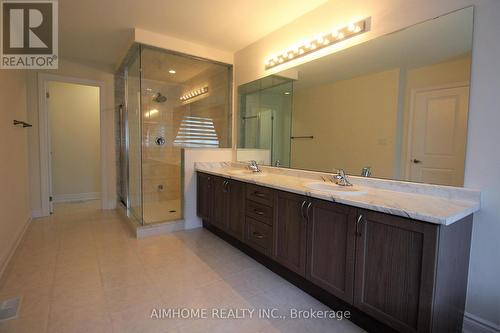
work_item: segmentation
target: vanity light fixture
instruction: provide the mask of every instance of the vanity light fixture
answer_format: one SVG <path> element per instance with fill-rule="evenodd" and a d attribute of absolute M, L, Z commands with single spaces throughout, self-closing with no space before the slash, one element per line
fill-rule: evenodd
<path fill-rule="evenodd" d="M 176 74 L 176 71 L 174 69 L 170 69 L 168 72 L 171 74 Z"/>
<path fill-rule="evenodd" d="M 275 55 L 268 58 L 265 63 L 265 69 L 269 69 L 310 53 L 347 39 L 368 31 L 370 27 L 370 17 L 369 17 L 354 23 L 351 23 L 344 27 L 339 29 L 335 29 L 328 33 L 321 34 L 313 38 L 282 51 Z"/>
<path fill-rule="evenodd" d="M 204 87 L 197 89 L 191 91 L 181 96 L 180 99 L 183 103 L 184 102 L 195 97 L 205 94 L 208 92 L 208 86 L 204 86 Z"/>

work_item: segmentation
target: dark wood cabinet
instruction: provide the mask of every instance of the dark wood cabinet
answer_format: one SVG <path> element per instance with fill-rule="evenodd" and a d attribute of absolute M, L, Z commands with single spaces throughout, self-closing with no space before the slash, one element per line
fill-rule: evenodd
<path fill-rule="evenodd" d="M 357 210 L 352 207 L 314 199 L 306 214 L 308 218 L 307 265 L 307 278 L 315 284 L 323 288 L 344 301 L 353 303 L 354 265 L 355 245 L 356 233 L 355 235 L 356 214 Z"/>
<path fill-rule="evenodd" d="M 258 258 L 262 253 L 266 265 L 276 271 L 282 273 L 294 283 L 329 305 L 340 310 L 351 309 L 355 315 L 352 320 L 368 330 L 410 332 L 461 332 L 465 305 L 472 225 L 472 214 L 448 226 L 429 223 L 354 207 L 206 174 L 198 173 L 197 212 L 209 229 L 231 240 L 236 239 L 243 250 Z"/>
<path fill-rule="evenodd" d="M 213 198 L 213 176 L 207 174 L 201 173 L 197 173 L 197 215 L 203 220 L 208 223 L 209 223 L 212 218 Z"/>
<path fill-rule="evenodd" d="M 244 242 L 265 255 L 270 256 L 272 251 L 273 237 L 273 231 L 272 226 L 269 225 L 254 219 L 250 217 L 247 217 L 245 223 L 245 229 Z"/>
<path fill-rule="evenodd" d="M 356 244 L 356 265 L 354 299 L 354 305 L 358 308 L 402 332 L 429 332 L 430 328 L 438 226 L 408 219 L 370 211 L 360 210 L 357 228 L 358 238 Z"/>
<path fill-rule="evenodd" d="M 228 181 L 224 178 L 220 177 L 213 177 L 213 210 L 211 224 L 222 230 L 227 230 L 227 215 L 228 203 L 229 197 L 226 182 Z"/>
<path fill-rule="evenodd" d="M 205 209 L 205 203 L 198 203 L 199 211 L 203 209 L 210 211 L 209 216 L 209 223 L 240 240 L 244 239 L 243 238 L 245 213 L 245 184 L 237 181 L 231 180 L 216 176 L 210 178 L 210 185 L 212 189 L 208 191 L 198 188 L 202 191 L 208 192 L 201 195 L 201 200 L 207 200 L 208 204 L 212 206 L 211 209 Z M 199 185 L 204 185 L 203 180 Z"/>
<path fill-rule="evenodd" d="M 276 202 L 274 222 L 274 249 L 273 253 L 275 260 L 291 270 L 305 277 L 306 269 L 307 223 L 307 218 L 305 214 L 306 207 L 309 203 L 306 197 L 285 192 L 276 191 Z"/>
<path fill-rule="evenodd" d="M 226 187 L 228 198 L 227 232 L 231 235 L 235 237 L 239 240 L 243 240 L 244 227 L 245 215 L 245 184 L 241 182 L 232 180 L 228 180 Z"/>

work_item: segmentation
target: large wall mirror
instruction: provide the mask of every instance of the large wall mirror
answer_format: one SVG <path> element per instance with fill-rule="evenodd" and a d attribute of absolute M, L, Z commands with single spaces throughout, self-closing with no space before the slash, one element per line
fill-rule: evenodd
<path fill-rule="evenodd" d="M 469 7 L 357 45 L 285 71 L 239 87 L 238 146 L 237 161 L 257 160 L 263 164 L 318 171 L 333 172 L 342 167 L 350 175 L 361 175 L 363 169 L 369 167 L 372 177 L 457 186 L 463 186 L 467 126 L 473 21 L 473 8 Z M 296 76 L 290 80 L 289 72 L 295 72 Z"/>

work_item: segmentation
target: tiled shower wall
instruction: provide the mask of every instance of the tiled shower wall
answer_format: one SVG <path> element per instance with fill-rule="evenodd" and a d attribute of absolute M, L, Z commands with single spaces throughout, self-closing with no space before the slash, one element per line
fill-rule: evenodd
<path fill-rule="evenodd" d="M 143 100 L 142 104 L 144 116 L 143 125 L 143 147 L 142 151 L 143 159 L 143 195 L 144 203 L 159 202 L 163 202 L 169 200 L 181 200 L 181 148 L 173 145 L 178 129 L 178 123 L 174 122 L 174 114 L 176 109 L 179 105 L 180 85 L 144 79 L 142 80 Z M 163 103 L 158 103 L 153 101 L 153 95 L 158 92 L 167 97 L 167 100 Z M 155 141 L 158 137 L 163 137 L 166 143 L 163 145 L 157 145 Z"/>

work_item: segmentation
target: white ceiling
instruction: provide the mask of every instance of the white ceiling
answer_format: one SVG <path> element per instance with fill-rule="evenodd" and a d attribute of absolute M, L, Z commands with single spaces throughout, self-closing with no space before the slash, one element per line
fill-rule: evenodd
<path fill-rule="evenodd" d="M 294 90 L 304 89 L 315 85 L 347 79 L 367 74 L 395 68 L 404 68 L 409 69 L 437 63 L 469 54 L 471 52 L 472 44 L 473 17 L 472 8 L 466 8 L 441 17 L 421 23 L 400 31 L 384 36 L 375 39 L 298 66 L 294 68 L 298 73 L 298 80 L 294 84 Z"/>
<path fill-rule="evenodd" d="M 209 46 L 225 51 L 234 52 L 258 40 L 273 31 L 301 16 L 325 2 L 324 0 L 181 0 L 59 0 L 59 24 L 60 56 L 108 65 L 115 65 L 121 58 L 129 41 L 133 28 L 139 28 Z"/>

